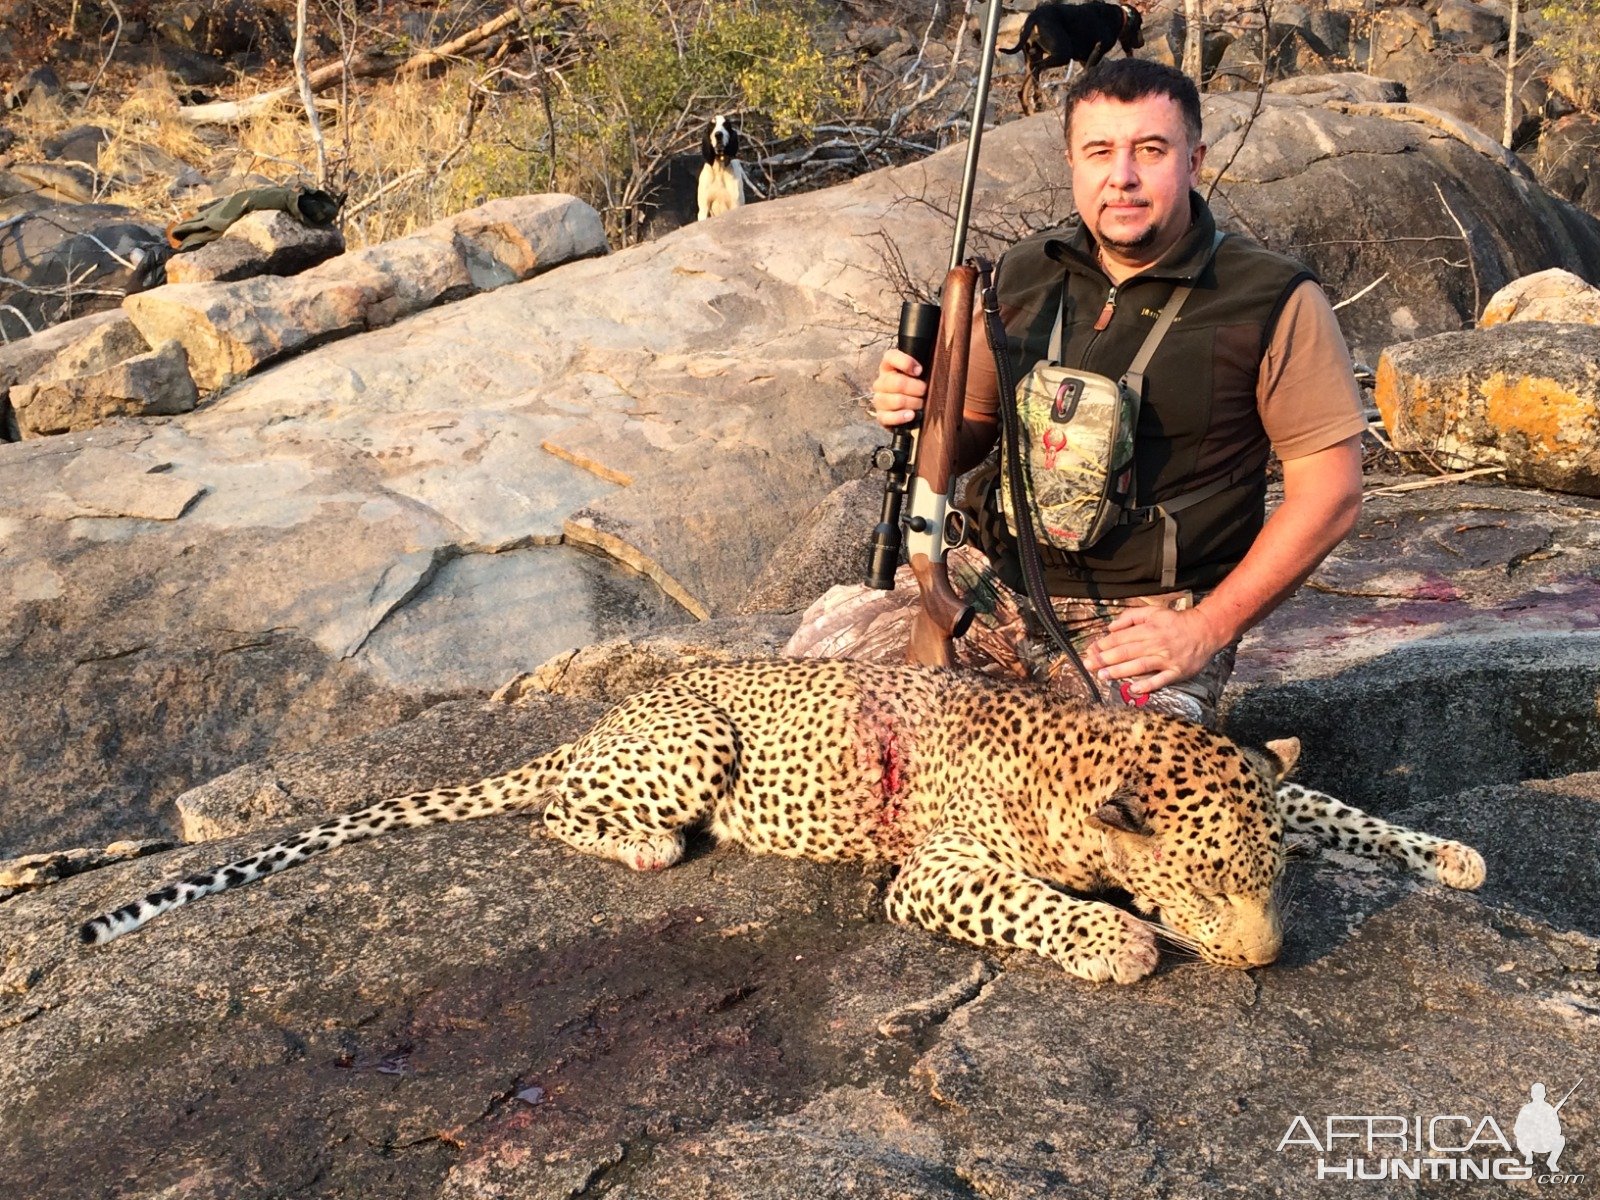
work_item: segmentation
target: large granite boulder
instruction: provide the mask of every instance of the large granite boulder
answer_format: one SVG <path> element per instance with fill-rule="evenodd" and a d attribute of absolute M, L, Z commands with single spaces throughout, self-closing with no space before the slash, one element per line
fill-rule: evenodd
<path fill-rule="evenodd" d="M 1490 872 L 1482 893 L 1450 894 L 1339 854 L 1289 865 L 1290 922 L 1283 958 L 1259 972 L 1223 971 L 1172 955 L 1153 977 L 1127 988 L 1079 984 L 1030 954 L 981 952 L 883 919 L 884 871 L 700 850 L 673 870 L 639 876 L 528 833 L 526 816 L 407 832 L 318 858 L 268 882 L 197 903 L 103 949 L 78 945 L 74 924 L 167 879 L 254 849 L 264 831 L 102 867 L 0 903 L 0 1170 L 17 1196 L 63 1200 L 112 1189 L 138 1195 L 349 1195 L 445 1200 L 581 1195 L 603 1180 L 605 1194 L 642 1200 L 779 1200 L 1081 1196 L 1222 1195 L 1314 1200 L 1353 1156 L 1370 1172 L 1420 1153 L 1321 1141 L 1336 1115 L 1417 1113 L 1509 1131 L 1534 1082 L 1565 1093 L 1592 1061 L 1593 1009 L 1600 996 L 1600 901 L 1590 855 L 1600 828 L 1600 778 L 1590 772 L 1524 785 L 1485 785 L 1385 808 L 1386 814 L 1481 846 Z M 440 735 L 471 734 L 477 762 L 514 762 L 551 744 L 572 714 L 551 703 L 534 713 L 439 710 L 386 736 L 265 764 L 261 777 L 333 810 L 370 796 L 365 767 L 395 790 L 473 779 L 472 763 L 435 764 Z M 1593 1106 L 1569 1105 L 1561 1120 L 1574 1153 L 1600 1133 Z M 1481 1150 L 1426 1152 L 1447 1161 L 1521 1158 L 1488 1141 Z"/>
<path fill-rule="evenodd" d="M 212 391 L 233 383 L 267 364 L 303 350 L 368 328 L 367 311 L 385 297 L 383 292 L 358 282 L 263 276 L 236 282 L 175 283 L 128 299 L 124 309 L 145 339 L 153 343 L 178 342 L 186 352 L 193 381 L 203 390 Z"/>
<path fill-rule="evenodd" d="M 1571 113 L 1545 126 L 1530 162 L 1544 186 L 1554 194 L 1572 203 L 1592 215 L 1600 216 L 1600 116 L 1584 113 Z"/>
<path fill-rule="evenodd" d="M 295 275 L 345 251 L 344 237 L 336 227 L 306 225 L 284 211 L 269 210 L 247 213 L 231 225 L 217 239 L 193 251 L 175 255 L 166 263 L 168 283 L 226 282 L 262 275 Z"/>
<path fill-rule="evenodd" d="M 123 347 L 125 357 L 144 352 L 148 346 L 119 309 L 105 310 L 58 324 L 31 336 L 0 344 L 0 441 L 17 441 L 21 436 L 9 403 L 9 391 L 15 385 L 51 374 L 56 359 L 78 352 L 85 345 L 103 345 L 102 332 L 108 324 L 121 327 L 116 337 Z"/>
<path fill-rule="evenodd" d="M 16 341 L 73 317 L 117 307 L 125 297 L 159 283 L 168 250 L 161 228 L 130 209 L 107 204 L 52 204 L 9 216 L 0 252 L 0 342 Z"/>
<path fill-rule="evenodd" d="M 1228 163 L 1228 182 L 1219 190 L 1220 208 L 1237 210 L 1241 225 L 1272 246 L 1297 256 L 1317 271 L 1337 303 L 1375 282 L 1379 285 L 1340 312 L 1341 323 L 1358 356 L 1374 357 L 1387 344 L 1467 324 L 1488 296 L 1518 276 L 1559 265 L 1585 278 L 1600 279 L 1595 220 L 1542 191 L 1523 167 L 1493 140 L 1461 122 L 1423 106 L 1332 99 L 1319 111 L 1297 97 L 1271 92 L 1252 122 L 1253 98 L 1229 94 L 1209 100 L 1207 172 Z M 1357 169 L 1353 157 L 1328 147 L 1357 146 L 1369 160 Z M 1437 259 L 1447 248 L 1458 267 L 1441 268 Z M 1379 231 L 1397 222 L 1405 227 L 1399 238 Z"/>
<path fill-rule="evenodd" d="M 1208 82 L 1208 91 L 1257 90 L 1265 79 L 1268 84 L 1286 78 L 1335 72 L 1343 63 L 1323 40 L 1303 24 L 1274 20 L 1269 26 L 1244 29 L 1226 48 Z"/>
<path fill-rule="evenodd" d="M 1504 11 L 1468 0 L 1440 0 L 1433 14 L 1434 27 L 1441 42 L 1466 51 L 1477 52 L 1498 47 L 1506 41 L 1508 34 L 1508 17 Z"/>
<path fill-rule="evenodd" d="M 1395 449 L 1444 469 L 1503 468 L 1507 482 L 1600 497 L 1600 330 L 1593 325 L 1526 321 L 1498 325 L 1481 331 L 1437 335 L 1386 349 L 1378 365 L 1375 399 Z"/>
<path fill-rule="evenodd" d="M 1535 321 L 1600 325 L 1600 289 L 1569 272 L 1558 268 L 1552 268 L 1514 281 L 1495 293 L 1478 319 L 1478 328 L 1485 328 L 1511 321 Z"/>
<path fill-rule="evenodd" d="M 269 5 L 250 0 L 180 0 L 163 6 L 153 14 L 152 28 L 160 37 L 197 55 L 217 60 L 232 60 L 237 64 L 258 63 L 286 57 L 293 45 L 293 36 L 283 16 Z"/>
<path fill-rule="evenodd" d="M 181 344 L 174 340 L 121 360 L 101 371 L 15 386 L 10 390 L 10 401 L 20 435 L 25 438 L 51 435 L 92 428 L 118 417 L 169 416 L 193 410 L 198 394 L 187 367 L 187 356 Z"/>
<path fill-rule="evenodd" d="M 571 196 L 545 195 L 494 201 L 426 227 L 397 248 L 373 247 L 353 255 L 338 255 L 294 276 L 265 275 L 233 280 L 231 250 L 207 261 L 218 271 L 178 272 L 204 281 L 173 284 L 126 300 L 128 315 L 149 343 L 180 342 L 188 356 L 190 374 L 200 390 L 213 391 L 238 381 L 269 364 L 324 343 L 387 324 L 437 302 L 523 280 L 565 262 L 606 252 L 607 246 L 597 212 Z M 246 226 L 234 240 L 224 235 L 212 247 L 235 240 L 264 247 L 283 241 L 270 217 L 296 224 L 278 212 Z M 328 237 L 340 240 L 335 230 L 312 233 L 311 241 L 326 251 Z M 427 247 L 427 268 L 419 272 L 416 248 Z"/>
<path fill-rule="evenodd" d="M 1396 71 L 1416 65 L 1417 69 L 1429 62 L 1438 46 L 1436 30 L 1427 12 L 1414 4 L 1381 9 L 1372 16 L 1369 31 L 1369 55 L 1365 65 L 1375 74 L 1397 79 Z"/>

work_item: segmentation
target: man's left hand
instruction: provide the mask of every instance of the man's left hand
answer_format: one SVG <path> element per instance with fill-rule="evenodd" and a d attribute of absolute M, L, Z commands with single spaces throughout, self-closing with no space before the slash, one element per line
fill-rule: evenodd
<path fill-rule="evenodd" d="M 1084 657 L 1085 666 L 1103 680 L 1126 680 L 1130 695 L 1144 695 L 1197 675 L 1229 641 L 1199 608 L 1176 610 L 1152 606 L 1127 609 L 1110 624 L 1105 635 L 1089 647 Z"/>

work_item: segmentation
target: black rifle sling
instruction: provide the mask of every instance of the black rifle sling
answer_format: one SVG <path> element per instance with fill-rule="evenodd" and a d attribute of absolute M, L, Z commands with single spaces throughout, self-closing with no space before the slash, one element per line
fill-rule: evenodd
<path fill-rule="evenodd" d="M 1055 614 L 1045 585 L 1042 562 L 1033 529 L 1031 508 L 1026 502 L 1026 489 L 1019 449 L 1020 421 L 1015 405 L 1015 381 L 1012 375 L 1006 332 L 1001 319 L 991 264 L 978 258 L 980 291 L 985 317 L 985 329 L 996 367 L 1000 400 L 999 405 L 1004 433 L 1006 477 L 1000 484 L 1011 488 L 1013 497 L 1024 497 L 1022 504 L 1014 504 L 1018 547 L 1026 592 L 1049 636 L 1066 655 L 1087 686 L 1089 699 L 1103 703 L 1100 690 Z"/>

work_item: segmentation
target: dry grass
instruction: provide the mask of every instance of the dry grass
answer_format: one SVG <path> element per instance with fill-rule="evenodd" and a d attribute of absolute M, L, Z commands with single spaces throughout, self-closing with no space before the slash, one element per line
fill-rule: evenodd
<path fill-rule="evenodd" d="M 93 123 L 112 133 L 95 198 L 125 204 L 161 224 L 193 213 L 216 196 L 264 183 L 318 184 L 347 197 L 342 225 L 352 247 L 387 240 L 491 198 L 553 188 L 581 195 L 601 210 L 616 237 L 627 238 L 646 182 L 671 154 L 692 149 L 699 130 L 694 112 L 746 110 L 746 135 L 755 141 L 788 123 L 807 129 L 843 103 L 842 78 L 816 50 L 808 21 L 821 21 L 815 9 L 794 0 L 778 5 L 742 0 L 711 20 L 712 0 L 671 0 L 679 17 L 692 18 L 698 39 L 664 43 L 651 32 L 663 16 L 657 0 L 595 0 L 595 5 L 538 21 L 483 60 L 460 61 L 436 78 L 386 76 L 327 89 L 319 97 L 327 158 L 325 179 L 318 179 L 317 150 L 309 123 L 292 88 L 276 106 L 237 128 L 197 128 L 182 120 L 177 96 L 162 74 L 114 63 L 96 75 L 91 103 L 31 104 L 21 124 L 16 161 L 42 160 L 40 141 L 73 125 Z M 346 44 L 397 62 L 407 51 L 402 38 L 363 21 Z M 281 63 L 223 89 L 219 100 L 245 100 L 293 82 Z M 793 53 L 752 57 L 747 44 L 767 45 L 778 36 Z M 213 185 L 174 192 L 172 181 L 190 169 Z M 608 36 L 609 53 L 596 58 L 587 47 Z M 846 124 L 861 125 L 864 114 L 849 110 Z"/>
<path fill-rule="evenodd" d="M 396 238 L 472 203 L 472 198 L 460 196 L 452 171 L 437 172 L 439 164 L 461 137 L 472 71 L 463 67 L 434 80 L 405 79 L 352 93 L 346 108 L 322 114 L 328 157 L 328 189 L 348 194 L 348 204 L 355 213 L 346 223 L 345 234 L 352 246 Z M 295 178 L 314 183 L 316 155 L 305 114 L 297 103 L 281 104 L 237 131 L 231 174 L 260 174 L 279 180 Z"/>
<path fill-rule="evenodd" d="M 20 139 L 11 156 L 17 161 L 42 160 L 41 142 L 76 126 L 91 123 L 107 130 L 112 140 L 101 151 L 97 200 L 133 207 L 161 224 L 193 212 L 211 197 L 208 189 L 172 196 L 170 188 L 175 175 L 186 166 L 222 185 L 222 194 L 251 182 L 316 183 L 316 155 L 305 114 L 297 101 L 283 102 L 238 129 L 199 129 L 178 118 L 179 99 L 162 74 L 154 72 L 131 81 L 118 101 L 80 107 L 71 101 L 36 100 L 14 115 L 12 127 Z M 440 174 L 438 163 L 460 139 L 473 72 L 464 66 L 433 80 L 409 79 L 352 89 L 347 109 L 335 101 L 322 117 L 329 158 L 328 190 L 347 192 L 349 207 L 360 210 L 345 224 L 346 239 L 352 247 L 394 238 L 480 201 L 456 163 Z M 263 85 L 258 81 L 239 86 L 239 97 Z"/>

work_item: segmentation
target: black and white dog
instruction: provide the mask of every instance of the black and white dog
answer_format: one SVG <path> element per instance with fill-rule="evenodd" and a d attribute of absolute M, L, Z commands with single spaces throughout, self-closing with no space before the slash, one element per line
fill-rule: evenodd
<path fill-rule="evenodd" d="M 709 217 L 743 206 L 745 202 L 745 172 L 737 158 L 740 142 L 738 132 L 725 116 L 717 115 L 706 131 L 702 140 L 703 165 L 698 180 L 698 220 L 704 221 Z"/>
<path fill-rule="evenodd" d="M 1044 3 L 1030 13 L 1021 29 L 1018 43 L 1010 48 L 999 47 L 1004 54 L 1025 53 L 1027 67 L 1019 98 L 1024 114 L 1035 112 L 1041 74 L 1044 70 L 1077 62 L 1089 70 L 1118 43 L 1129 57 L 1143 45 L 1141 12 L 1129 5 L 1096 1 L 1076 4 Z"/>

